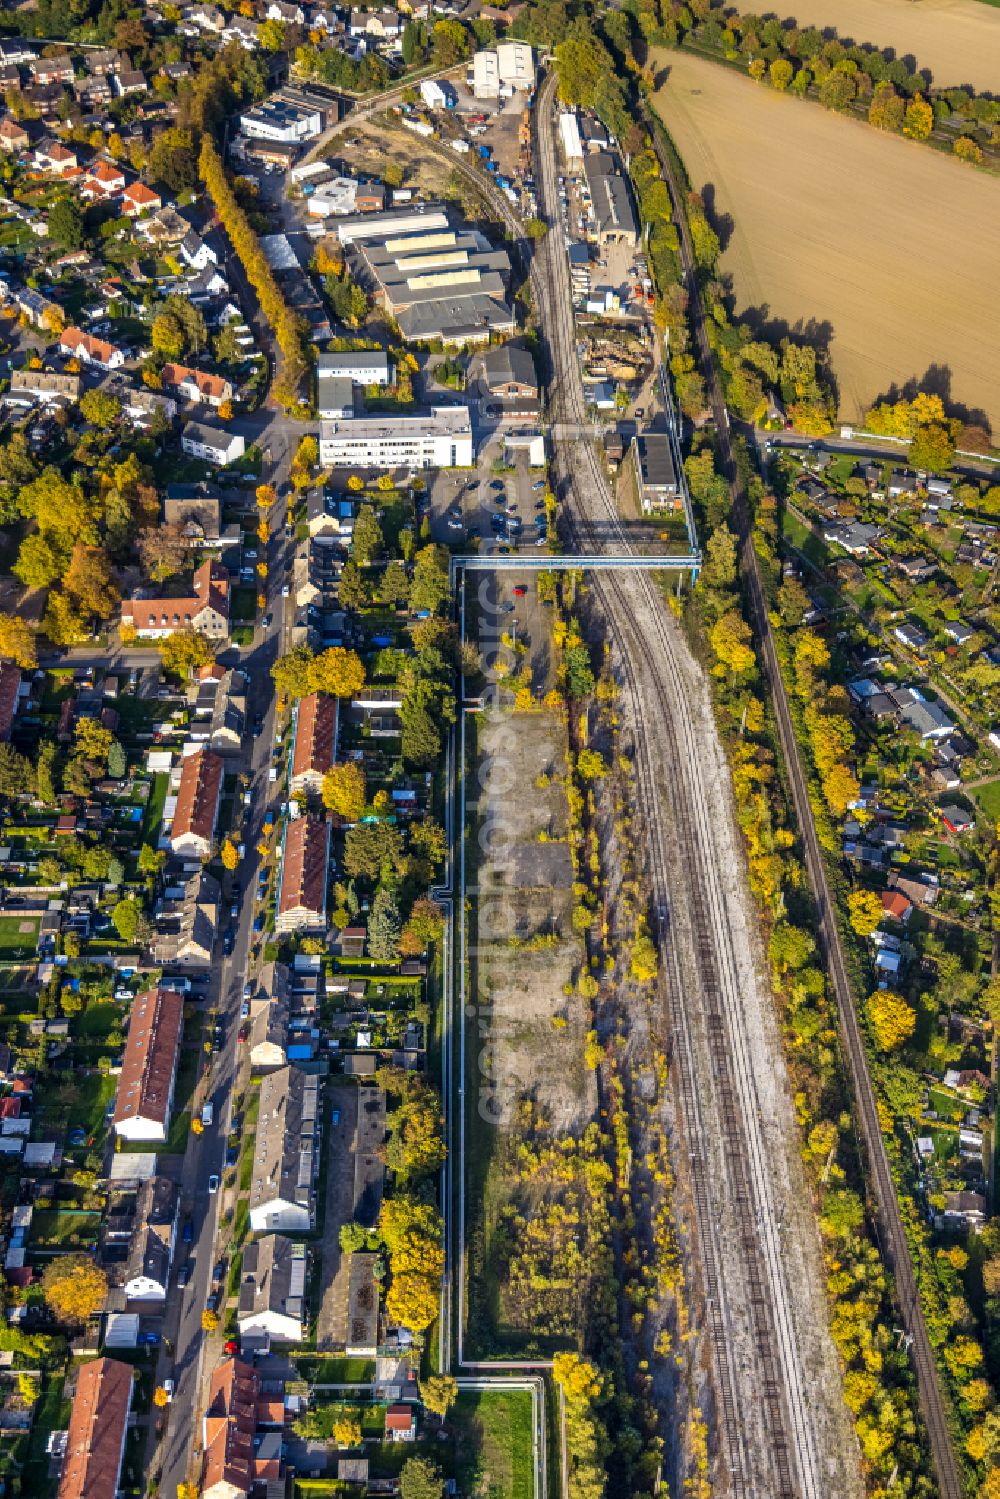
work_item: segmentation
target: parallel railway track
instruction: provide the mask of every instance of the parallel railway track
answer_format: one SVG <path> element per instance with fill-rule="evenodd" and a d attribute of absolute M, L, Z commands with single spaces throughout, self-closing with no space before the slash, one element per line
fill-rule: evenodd
<path fill-rule="evenodd" d="M 675 1058 L 690 1165 L 719 1405 L 717 1439 L 733 1493 L 759 1499 L 760 1454 L 748 1454 L 734 1354 L 732 1315 L 718 1238 L 719 1206 L 711 1200 L 705 1151 L 708 1131 L 701 1102 L 710 1082 L 698 1075 L 692 1007 L 700 1009 L 713 1072 L 712 1080 L 728 1176 L 729 1208 L 737 1225 L 749 1295 L 749 1311 L 760 1375 L 758 1394 L 766 1410 L 771 1462 L 770 1492 L 780 1499 L 821 1495 L 812 1428 L 807 1413 L 777 1234 L 770 1202 L 755 1082 L 741 1022 L 738 974 L 718 872 L 706 852 L 704 831 L 710 820 L 688 705 L 663 604 L 647 576 L 638 577 L 630 590 L 613 575 L 601 575 L 598 586 L 609 619 L 632 637 L 620 655 L 639 725 L 645 720 L 650 732 L 637 734 L 639 788 L 649 834 L 654 901 L 661 912 L 670 913 L 679 863 L 686 873 L 683 915 L 696 956 L 693 971 L 682 972 L 674 917 L 663 922 L 660 938 L 666 969 Z M 586 412 L 573 338 L 568 280 L 557 227 L 553 158 L 539 142 L 539 181 L 551 228 L 535 267 L 542 289 L 553 372 L 561 375 L 550 391 L 553 419 L 583 425 Z M 583 554 L 610 546 L 620 555 L 632 550 L 591 442 L 577 440 L 559 454 L 577 502 L 571 518 Z M 651 750 L 653 724 L 673 776 L 684 783 L 670 799 L 676 859 L 669 859 L 662 790 L 658 788 Z M 656 689 L 657 712 L 642 689 L 629 649 L 637 654 Z M 554 90 L 550 80 L 540 93 L 537 116 L 546 130 Z M 690 1007 L 691 982 L 697 983 L 701 1004 Z"/>

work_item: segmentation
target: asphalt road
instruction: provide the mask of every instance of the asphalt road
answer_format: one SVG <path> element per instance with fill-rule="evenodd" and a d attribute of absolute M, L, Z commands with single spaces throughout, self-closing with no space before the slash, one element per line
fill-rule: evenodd
<path fill-rule="evenodd" d="M 179 1244 L 172 1270 L 173 1279 L 158 1378 L 173 1377 L 175 1388 L 161 1450 L 160 1492 L 173 1499 L 177 1484 L 198 1477 L 194 1463 L 201 1450 L 201 1425 L 207 1381 L 222 1348 L 222 1335 L 204 1333 L 201 1320 L 212 1285 L 212 1269 L 219 1257 L 228 1252 L 228 1226 L 219 1234 L 223 1192 L 208 1193 L 209 1177 L 222 1176 L 240 1064 L 238 1036 L 243 988 L 250 968 L 259 856 L 256 847 L 266 811 L 281 801 L 281 782 L 272 785 L 267 778 L 275 736 L 275 697 L 270 669 L 287 639 L 285 601 L 281 596 L 287 556 L 294 548 L 294 540 L 285 536 L 286 501 L 280 494 L 270 516 L 271 536 L 268 546 L 267 610 L 272 620 L 266 631 L 257 626 L 252 646 L 238 653 L 241 664 L 253 672 L 247 713 L 250 724 L 258 712 L 264 719 L 259 737 L 248 736 L 239 767 L 248 777 L 252 801 L 242 840 L 247 851 L 233 877 L 227 877 L 220 927 L 226 931 L 232 883 L 238 881 L 242 891 L 232 956 L 225 959 L 220 944 L 205 1009 L 215 1004 L 224 1029 L 222 1051 L 212 1059 L 195 1097 L 213 1102 L 213 1123 L 200 1135 L 190 1135 L 182 1172 L 182 1216 L 192 1218 L 194 1237 L 191 1247 Z M 287 420 L 277 414 L 260 424 L 256 439 L 273 455 L 265 476 L 278 490 L 286 481 L 301 427 L 294 442 L 288 441 Z M 188 1257 L 192 1262 L 191 1278 L 185 1289 L 176 1288 L 176 1273 Z"/>

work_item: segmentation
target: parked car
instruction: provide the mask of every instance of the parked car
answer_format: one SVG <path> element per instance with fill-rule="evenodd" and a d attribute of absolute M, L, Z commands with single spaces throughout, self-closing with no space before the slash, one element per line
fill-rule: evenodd
<path fill-rule="evenodd" d="M 208 1183 L 208 1191 L 211 1196 L 217 1193 L 219 1185 L 219 1176 L 213 1173 L 209 1178 Z"/>
<path fill-rule="evenodd" d="M 177 1282 L 178 1288 L 183 1289 L 187 1286 L 191 1277 L 192 1267 L 190 1260 L 181 1265 L 178 1273 Z"/>

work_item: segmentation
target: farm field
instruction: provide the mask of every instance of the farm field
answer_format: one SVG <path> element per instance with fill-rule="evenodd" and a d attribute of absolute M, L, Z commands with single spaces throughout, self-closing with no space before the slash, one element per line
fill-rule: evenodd
<path fill-rule="evenodd" d="M 779 14 L 794 18 L 800 26 L 835 27 L 841 39 L 893 49 L 900 58 L 913 57 L 919 69 L 930 69 L 935 87 L 971 86 L 992 92 L 1000 75 L 1000 11 L 977 0 L 863 0 L 838 0 L 834 8 L 824 0 L 796 0 Z"/>
<path fill-rule="evenodd" d="M 763 310 L 767 322 L 829 329 L 831 365 L 839 387 L 841 417 L 852 421 L 894 385 L 923 382 L 969 413 L 985 412 L 995 432 L 1000 432 L 1000 346 L 992 336 L 1000 311 L 993 247 L 1000 235 L 1000 182 L 918 144 L 879 133 L 861 122 L 841 118 L 812 103 L 777 94 L 720 65 L 674 50 L 657 54 L 655 65 L 669 74 L 653 100 L 684 161 L 693 187 L 705 191 L 717 221 L 732 220 L 721 265 L 732 278 L 737 312 Z"/>

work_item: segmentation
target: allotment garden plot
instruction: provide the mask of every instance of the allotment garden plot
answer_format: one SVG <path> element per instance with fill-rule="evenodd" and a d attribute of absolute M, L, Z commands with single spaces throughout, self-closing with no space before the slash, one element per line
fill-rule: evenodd
<path fill-rule="evenodd" d="M 576 990 L 585 953 L 573 926 L 573 875 L 567 832 L 565 727 L 557 710 L 486 713 L 474 720 L 467 797 L 469 958 L 466 1027 L 468 1318 L 474 1352 L 530 1351 L 585 1324 L 603 1254 L 603 1166 L 596 1140 L 594 1075 L 586 1066 L 588 1007 Z"/>

